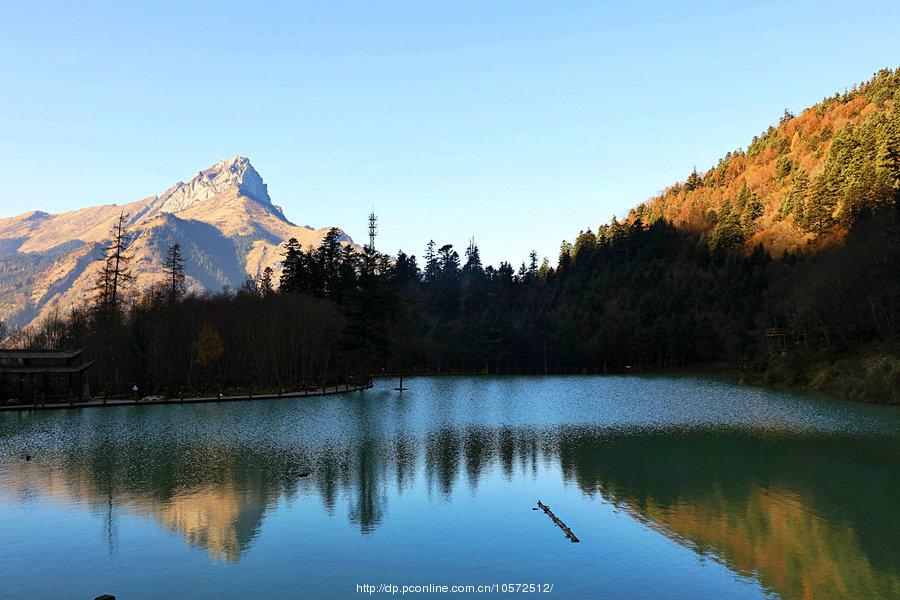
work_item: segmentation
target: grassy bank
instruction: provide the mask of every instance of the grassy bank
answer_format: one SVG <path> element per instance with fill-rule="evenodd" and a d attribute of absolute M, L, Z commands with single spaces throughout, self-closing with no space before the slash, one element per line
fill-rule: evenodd
<path fill-rule="evenodd" d="M 771 356 L 753 367 L 748 377 L 749 383 L 790 387 L 822 392 L 852 400 L 877 403 L 900 404 L 900 349 L 879 343 L 866 345 L 850 349 L 829 348 L 812 351 L 794 350 L 782 356 Z"/>

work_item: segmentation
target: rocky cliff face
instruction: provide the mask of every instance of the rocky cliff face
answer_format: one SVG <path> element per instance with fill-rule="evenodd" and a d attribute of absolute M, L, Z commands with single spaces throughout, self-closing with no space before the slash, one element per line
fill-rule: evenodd
<path fill-rule="evenodd" d="M 248 277 L 257 277 L 267 265 L 279 270 L 281 244 L 293 236 L 304 246 L 317 246 L 329 228 L 315 229 L 293 225 L 270 199 L 266 184 L 247 158 L 238 156 L 220 162 L 200 172 L 188 182 L 179 182 L 160 195 L 125 204 L 93 207 L 55 215 L 34 211 L 10 218 L 0 219 L 0 319 L 15 327 L 23 326 L 56 310 L 64 310 L 88 300 L 102 246 L 115 219 L 122 213 L 128 214 L 131 236 L 132 270 L 138 278 L 133 292 L 137 293 L 161 281 L 162 258 L 170 245 L 179 243 L 185 255 L 189 287 L 195 291 L 220 291 L 223 287 L 237 289 Z M 344 242 L 353 243 L 345 234 Z"/>
<path fill-rule="evenodd" d="M 152 204 L 155 209 L 163 212 L 176 213 L 235 190 L 241 195 L 264 205 L 272 206 L 266 185 L 259 174 L 245 157 L 238 156 L 231 159 L 222 160 L 206 170 L 201 171 L 187 183 L 180 182 L 166 191 Z"/>

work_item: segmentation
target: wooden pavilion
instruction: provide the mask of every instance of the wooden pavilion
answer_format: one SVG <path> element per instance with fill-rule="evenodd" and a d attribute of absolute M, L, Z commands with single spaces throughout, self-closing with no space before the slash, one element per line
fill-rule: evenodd
<path fill-rule="evenodd" d="M 70 350 L 38 350 L 0 349 L 0 404 L 19 403 L 36 404 L 47 400 L 72 399 L 89 397 L 87 373 L 93 362 L 81 359 L 84 349 Z"/>

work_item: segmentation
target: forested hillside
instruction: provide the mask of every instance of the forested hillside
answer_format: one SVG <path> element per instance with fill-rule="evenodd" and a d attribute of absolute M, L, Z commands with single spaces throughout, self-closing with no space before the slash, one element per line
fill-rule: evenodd
<path fill-rule="evenodd" d="M 684 181 L 668 188 L 660 195 L 636 207 L 628 217 L 650 222 L 662 217 L 682 229 L 705 233 L 712 246 L 725 250 L 743 247 L 749 250 L 760 243 L 773 255 L 806 248 L 810 243 L 820 246 L 842 239 L 859 216 L 879 210 L 890 203 L 897 176 L 897 157 L 900 150 L 900 74 L 899 70 L 882 70 L 869 81 L 827 99 L 795 116 L 786 111 L 781 121 L 753 139 L 747 150 L 739 149 L 726 155 L 713 167 L 702 173 L 695 171 Z"/>
<path fill-rule="evenodd" d="M 235 292 L 208 296 L 187 295 L 183 287 L 183 261 L 172 247 L 164 281 L 132 303 L 110 302 L 108 292 L 15 338 L 22 345 L 54 347 L 87 345 L 98 362 L 94 386 L 114 393 L 134 384 L 163 393 L 202 389 L 295 387 L 303 382 L 339 381 L 382 372 L 580 373 L 632 373 L 667 368 L 704 368 L 718 362 L 752 380 L 815 388 L 869 401 L 900 402 L 900 361 L 897 350 L 900 293 L 898 207 L 900 196 L 900 71 L 883 71 L 867 84 L 782 120 L 744 150 L 732 153 L 703 175 L 697 173 L 637 208 L 624 220 L 581 232 L 551 263 L 532 255 L 517 268 L 505 261 L 496 267 L 483 265 L 474 240 L 461 254 L 450 244 L 429 243 L 421 259 L 401 251 L 394 257 L 340 243 L 337 229 L 327 234 L 319 248 L 304 248 L 294 239 L 285 244 L 280 279 L 270 268 Z M 99 282 L 112 279 L 101 271 Z"/>

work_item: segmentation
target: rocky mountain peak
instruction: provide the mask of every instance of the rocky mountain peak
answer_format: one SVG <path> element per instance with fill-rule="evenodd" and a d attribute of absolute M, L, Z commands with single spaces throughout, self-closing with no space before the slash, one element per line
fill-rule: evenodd
<path fill-rule="evenodd" d="M 259 203 L 271 206 L 271 200 L 268 193 L 266 184 L 247 158 L 242 156 L 236 156 L 232 158 L 221 160 L 214 165 L 200 172 L 188 182 L 180 182 L 165 192 L 159 199 L 157 205 L 158 210 L 171 213 L 178 212 L 232 190 Z"/>
<path fill-rule="evenodd" d="M 281 246 L 287 239 L 296 238 L 303 248 L 319 246 L 331 228 L 315 229 L 295 226 L 271 200 L 265 183 L 246 157 L 237 156 L 217 162 L 188 181 L 178 183 L 159 196 L 151 196 L 121 205 L 109 204 L 53 215 L 40 211 L 30 211 L 14 217 L 0 218 L 0 319 L 13 327 L 25 326 L 34 320 L 81 303 L 93 296 L 96 277 L 96 256 L 106 242 L 111 227 L 123 213 L 130 215 L 129 227 L 133 236 L 129 252 L 134 259 L 132 274 L 136 277 L 135 291 L 140 292 L 160 283 L 166 250 L 176 242 L 183 247 L 189 289 L 217 292 L 225 286 L 235 290 L 250 277 L 256 278 L 268 267 L 279 270 L 282 257 Z M 353 241 L 342 232 L 340 240 L 349 243 Z"/>

